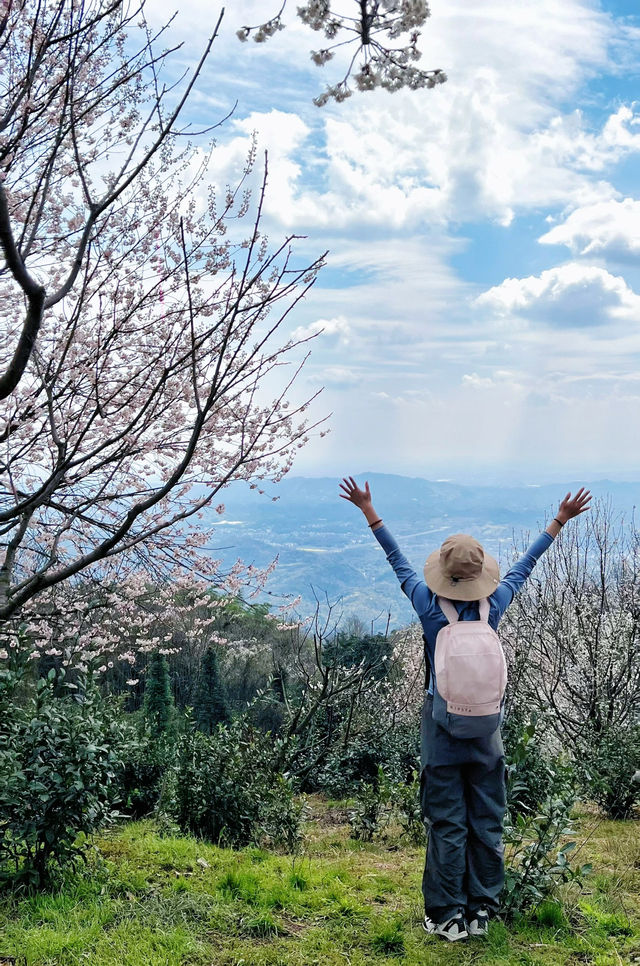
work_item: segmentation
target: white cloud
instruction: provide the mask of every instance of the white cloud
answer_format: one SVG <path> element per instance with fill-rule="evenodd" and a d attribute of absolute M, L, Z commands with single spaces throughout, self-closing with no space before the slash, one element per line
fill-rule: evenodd
<path fill-rule="evenodd" d="M 520 380 L 523 378 L 524 373 L 516 373 L 510 370 L 503 370 L 497 369 L 489 376 L 480 376 L 476 371 L 469 374 L 464 374 L 462 378 L 462 386 L 468 389 L 484 391 L 489 390 L 497 390 L 503 393 L 521 393 L 525 388 Z"/>
<path fill-rule="evenodd" d="M 629 427 L 640 421 L 640 396 L 629 392 L 611 393 L 611 384 L 571 386 L 553 373 L 537 372 L 527 374 L 519 391 L 506 385 L 471 393 L 453 385 L 438 393 L 437 397 L 400 404 L 400 399 L 364 393 L 359 385 L 329 398 L 332 403 L 340 398 L 340 412 L 333 421 L 330 436 L 301 453 L 298 471 L 346 472 L 374 466 L 381 470 L 433 477 L 445 474 L 462 479 L 484 467 L 490 469 L 506 464 L 538 481 L 548 473 L 548 467 L 570 464 L 584 472 L 622 466 L 629 443 Z"/>
<path fill-rule="evenodd" d="M 536 268 L 524 265 L 539 218 L 551 213 L 543 244 L 562 244 L 585 258 L 630 258 L 638 253 L 638 202 L 627 199 L 629 170 L 615 165 L 640 149 L 640 114 L 629 79 L 638 65 L 638 33 L 593 0 L 540 0 L 536 5 L 499 0 L 432 0 L 432 16 L 423 33 L 424 66 L 446 68 L 450 81 L 434 91 L 365 94 L 319 111 L 310 102 L 339 63 L 321 72 L 310 64 L 308 51 L 318 40 L 290 14 L 290 26 L 265 45 L 238 44 L 232 35 L 239 23 L 257 23 L 264 15 L 264 0 L 239 0 L 227 8 L 223 32 L 204 81 L 202 108 L 240 99 L 234 118 L 218 130 L 211 175 L 218 182 L 236 182 L 254 131 L 271 158 L 264 227 L 276 241 L 284 231 L 311 236 L 295 248 L 331 249 L 326 270 L 292 315 L 296 336 L 317 334 L 304 379 L 327 387 L 321 406 L 335 412 L 331 435 L 302 451 L 300 466 L 341 468 L 345 455 L 356 463 L 412 472 L 438 466 L 438 475 L 452 476 L 456 458 L 464 465 L 505 460 L 533 464 L 557 455 L 597 454 L 604 464 L 628 452 L 628 426 L 640 420 L 640 406 L 630 374 L 638 369 L 640 302 L 635 274 L 625 265 L 626 279 L 598 264 L 572 263 L 541 271 L 540 248 L 533 253 Z M 193 25 L 210 21 L 210 5 L 204 0 L 182 0 L 178 23 L 186 24 L 185 64 L 198 45 Z M 510 226 L 494 259 L 480 249 L 474 225 L 491 221 Z M 472 238 L 470 252 L 480 256 L 476 267 L 451 236 L 462 230 Z M 486 440 L 500 413 L 500 439 Z M 153 0 L 154 13 L 169 9 L 168 0 Z"/>
<path fill-rule="evenodd" d="M 247 183 L 255 194 L 259 188 L 264 172 L 264 153 L 268 155 L 267 190 L 263 210 L 287 229 L 292 227 L 293 222 L 305 216 L 299 201 L 299 184 L 303 171 L 305 148 L 310 132 L 309 126 L 296 114 L 275 109 L 265 112 L 252 112 L 244 118 L 233 119 L 228 122 L 227 130 L 234 133 L 227 140 L 220 139 L 213 153 L 209 177 L 222 190 L 227 184 L 233 187 L 241 180 L 255 136 L 257 147 L 257 155 L 252 176 Z"/>
<path fill-rule="evenodd" d="M 484 390 L 487 389 L 493 389 L 496 385 L 494 381 L 491 377 L 482 377 L 474 372 L 472 373 L 463 375 L 462 381 L 464 385 L 476 389 Z"/>
<path fill-rule="evenodd" d="M 426 222 L 464 222 L 486 217 L 508 224 L 518 212 L 541 206 L 585 205 L 616 197 L 614 187 L 598 175 L 625 153 L 640 150 L 639 116 L 624 104 L 596 131 L 581 111 L 567 111 L 565 105 L 582 83 L 610 69 L 612 52 L 624 30 L 613 18 L 585 0 L 541 0 L 536 5 L 489 0 L 470 6 L 467 0 L 433 3 L 433 15 L 423 30 L 424 64 L 446 68 L 450 81 L 433 91 L 361 94 L 342 104 L 318 111 L 310 98 L 341 65 L 333 61 L 323 72 L 311 66 L 308 53 L 318 39 L 289 12 L 289 26 L 266 44 L 239 44 L 228 31 L 239 23 L 256 23 L 264 13 L 264 3 L 242 1 L 226 12 L 223 38 L 214 55 L 206 81 L 212 87 L 254 78 L 253 105 L 270 96 L 278 110 L 255 108 L 245 118 L 242 98 L 237 118 L 217 133 L 220 146 L 214 157 L 214 175 L 234 154 L 237 165 L 242 165 L 251 131 L 257 130 L 261 147 L 269 147 L 272 162 L 266 212 L 279 224 L 300 229 L 348 230 L 370 225 L 381 231 L 415 230 Z M 209 18 L 204 0 L 184 0 L 178 22 L 206 22 Z M 156 0 L 157 12 L 166 7 L 165 0 Z"/>
<path fill-rule="evenodd" d="M 620 320 L 637 321 L 640 316 L 640 297 L 630 288 L 622 277 L 612 275 L 603 268 L 579 263 L 569 263 L 543 272 L 538 276 L 506 279 L 477 298 L 475 304 L 496 313 L 498 317 L 520 316 L 561 328 L 573 328 L 597 326 Z"/>
<path fill-rule="evenodd" d="M 464 83 L 429 93 L 433 98 L 428 137 L 423 133 L 418 94 L 396 94 L 397 104 L 393 108 L 383 94 L 353 110 L 345 106 L 341 118 L 326 116 L 320 129 L 310 127 L 298 114 L 282 111 L 256 112 L 228 124 L 235 136 L 215 149 L 212 174 L 233 184 L 241 174 L 255 132 L 260 152 L 268 150 L 270 175 L 264 212 L 278 224 L 290 229 L 351 230 L 372 225 L 379 231 L 415 230 L 428 223 L 466 222 L 488 217 L 508 225 L 517 212 L 537 207 L 593 204 L 616 196 L 613 185 L 593 175 L 631 151 L 640 151 L 640 134 L 630 133 L 628 127 L 639 117 L 622 107 L 594 133 L 580 111 L 567 115 L 550 114 L 543 127 L 533 126 L 525 111 L 521 117 L 506 109 L 502 80 L 493 69 L 483 68 Z"/>
<path fill-rule="evenodd" d="M 583 255 L 603 255 L 615 258 L 623 258 L 640 255 L 640 200 L 627 198 L 622 201 L 612 200 L 582 207 L 574 210 L 564 222 L 555 226 L 538 240 L 544 244 L 559 244 L 566 245 L 575 253 Z"/>
<path fill-rule="evenodd" d="M 640 151 L 640 114 L 628 105 L 621 105 L 616 112 L 610 115 L 599 132 L 590 130 L 582 110 L 575 110 L 571 114 L 555 116 L 546 128 L 533 136 L 533 142 L 541 156 L 546 155 L 557 163 L 588 172 L 602 171 L 606 166 L 617 162 L 628 153 Z"/>
<path fill-rule="evenodd" d="M 362 381 L 362 374 L 360 374 L 352 368 L 348 368 L 343 366 L 332 366 L 323 370 L 323 380 L 325 385 L 334 388 L 345 388 L 360 384 Z"/>
<path fill-rule="evenodd" d="M 299 327 L 294 330 L 291 337 L 295 339 L 307 339 L 317 335 L 321 335 L 327 337 L 337 337 L 343 346 L 348 343 L 351 329 L 348 320 L 342 316 L 339 316 L 327 319 L 318 319 L 308 325 Z"/>
<path fill-rule="evenodd" d="M 380 364 L 380 349 L 384 347 L 384 363 L 389 366 L 397 357 L 416 358 L 424 347 L 436 340 L 446 340 L 463 325 L 468 330 L 466 299 L 477 289 L 461 281 L 448 262 L 449 256 L 461 246 L 443 235 L 426 238 L 406 237 L 389 241 L 377 239 L 360 240 L 331 238 L 329 243 L 331 250 L 326 271 L 330 284 L 323 287 L 324 273 L 301 307 L 297 316 L 309 319 L 300 328 L 304 332 L 321 327 L 318 319 L 331 321 L 331 330 L 347 327 L 350 347 Z M 313 348 L 317 351 L 328 341 L 320 337 Z M 341 283 L 335 286 L 336 275 Z"/>

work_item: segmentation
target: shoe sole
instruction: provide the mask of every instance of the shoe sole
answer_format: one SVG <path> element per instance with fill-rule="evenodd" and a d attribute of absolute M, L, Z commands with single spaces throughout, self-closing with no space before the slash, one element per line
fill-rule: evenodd
<path fill-rule="evenodd" d="M 451 935 L 446 932 L 438 930 L 438 926 L 434 923 L 431 923 L 431 929 L 427 926 L 424 919 L 422 922 L 422 928 L 427 935 L 435 935 L 450 942 L 454 942 L 469 939 L 469 934 L 466 930 L 461 932 L 456 935 Z"/>
<path fill-rule="evenodd" d="M 488 928 L 489 928 L 487 919 L 483 917 L 485 922 L 480 923 L 475 918 L 467 923 L 467 930 L 470 937 L 475 938 L 480 938 L 488 936 Z"/>
<path fill-rule="evenodd" d="M 446 941 L 450 942 L 467 941 L 470 935 L 466 932 L 462 932 L 455 936 L 451 936 L 445 933 L 434 932 L 433 934 Z"/>
<path fill-rule="evenodd" d="M 433 934 L 449 942 L 463 941 L 469 938 L 469 933 L 465 930 L 461 931 L 454 935 L 443 931 L 438 931 L 437 926 Z"/>

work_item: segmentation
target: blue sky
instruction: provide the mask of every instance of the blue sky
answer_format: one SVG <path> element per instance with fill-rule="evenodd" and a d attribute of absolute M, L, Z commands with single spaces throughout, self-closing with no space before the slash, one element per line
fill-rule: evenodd
<path fill-rule="evenodd" d="M 190 112 L 196 123 L 214 122 L 237 101 L 233 116 L 218 132 L 210 179 L 220 185 L 237 180 L 254 131 L 270 158 L 266 226 L 274 242 L 289 232 L 306 235 L 299 254 L 330 251 L 327 268 L 289 325 L 299 336 L 320 330 L 298 388 L 300 395 L 324 386 L 315 415 L 331 412 L 329 437 L 312 440 L 299 456 L 294 472 L 309 475 L 357 473 L 365 469 L 436 478 L 539 481 L 567 477 L 639 478 L 640 404 L 640 100 L 640 21 L 636 2 L 571 0 L 434 0 L 422 37 L 423 67 L 446 69 L 449 81 L 431 91 L 357 94 L 345 102 L 317 109 L 311 98 L 340 76 L 335 60 L 320 70 L 308 59 L 319 38 L 295 19 L 291 1 L 287 28 L 265 44 L 238 43 L 234 31 L 274 15 L 279 0 L 233 0 L 227 5 L 221 35 Z M 186 42 L 179 57 L 192 64 L 216 10 L 208 0 L 181 0 L 173 34 Z M 175 9 L 168 0 L 150 0 L 148 11 L 157 22 Z"/>

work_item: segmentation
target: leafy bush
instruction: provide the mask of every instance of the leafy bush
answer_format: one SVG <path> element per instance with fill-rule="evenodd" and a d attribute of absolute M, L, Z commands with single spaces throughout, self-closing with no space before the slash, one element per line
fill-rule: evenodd
<path fill-rule="evenodd" d="M 118 766 L 116 751 L 120 737 L 117 724 L 109 718 L 97 690 L 80 677 L 73 684 L 65 678 L 64 672 L 51 669 L 47 677 L 26 690 L 19 674 L 7 671 L 0 674 L 0 874 L 3 878 L 38 886 L 45 882 L 54 866 L 83 854 L 83 841 L 77 837 L 94 832 L 111 818 Z M 19 702 L 14 699 L 18 688 L 21 693 Z"/>
<path fill-rule="evenodd" d="M 194 704 L 194 715 L 199 729 L 207 734 L 213 733 L 217 725 L 221 723 L 228 724 L 231 718 L 225 688 L 220 672 L 218 656 L 214 647 L 208 647 L 201 660 Z"/>
<path fill-rule="evenodd" d="M 420 776 L 418 771 L 413 771 L 411 782 L 399 783 L 394 788 L 393 797 L 397 818 L 402 828 L 404 833 L 411 843 L 415 845 L 426 846 L 426 831 L 421 811 L 420 790 Z"/>
<path fill-rule="evenodd" d="M 120 766 L 118 772 L 118 808 L 132 818 L 138 819 L 152 812 L 158 804 L 169 767 L 174 759 L 175 751 L 175 740 L 171 734 L 152 735 L 144 728 L 144 722 L 128 714 L 122 724 L 122 741 L 119 751 Z"/>
<path fill-rule="evenodd" d="M 570 816 L 576 797 L 573 769 L 561 758 L 544 758 L 536 739 L 536 719 L 524 724 L 522 717 L 515 715 L 505 723 L 505 749 L 507 753 L 507 814 L 504 833 L 505 851 L 505 883 L 501 903 L 506 917 L 514 917 L 551 898 L 559 882 L 578 881 L 591 869 L 587 864 L 575 869 L 570 864 L 570 854 L 577 844 L 573 841 L 563 842 L 564 838 L 573 833 Z"/>
<path fill-rule="evenodd" d="M 390 817 L 391 786 L 380 767 L 376 780 L 369 782 L 361 782 L 357 792 L 354 805 L 348 812 L 348 820 L 351 830 L 351 837 L 356 840 L 370 843 L 378 832 L 389 823 Z"/>
<path fill-rule="evenodd" d="M 506 918 L 512 918 L 527 911 L 553 896 L 555 889 L 561 882 L 580 881 L 592 869 L 588 863 L 576 868 L 571 867 L 570 854 L 576 847 L 575 841 L 563 841 L 565 837 L 573 834 L 570 815 L 574 802 L 574 793 L 565 791 L 564 796 L 550 797 L 540 805 L 536 813 L 528 816 L 519 811 L 508 813 L 504 831 L 505 853 L 505 883 L 501 899 L 501 907 Z"/>
<path fill-rule="evenodd" d="M 624 819 L 630 817 L 640 800 L 640 783 L 635 775 L 640 766 L 640 725 L 631 728 L 615 727 L 597 736 L 592 734 L 584 743 L 582 754 L 576 763 L 581 789 L 586 796 L 594 801 L 613 819 Z"/>
<path fill-rule="evenodd" d="M 393 654 L 393 645 L 391 640 L 388 636 L 380 635 L 338 633 L 327 655 L 327 663 L 337 666 L 354 667 L 363 663 L 367 663 L 372 666 L 372 679 L 380 679 L 385 677 L 388 669 L 387 662 L 390 662 Z"/>
<path fill-rule="evenodd" d="M 414 845 L 422 845 L 426 844 L 425 829 L 421 814 L 419 776 L 417 771 L 413 772 L 410 781 L 392 782 L 386 775 L 381 766 L 374 781 L 370 782 L 362 782 L 357 790 L 354 804 L 347 815 L 351 830 L 351 837 L 357 840 L 369 842 L 393 821 L 397 822 L 402 828 L 404 833 Z"/>
<path fill-rule="evenodd" d="M 339 798 L 358 793 L 364 783 L 377 781 L 380 767 L 391 782 L 400 784 L 411 782 L 413 773 L 419 766 L 419 728 L 413 724 L 381 729 L 379 720 L 373 716 L 369 727 L 349 741 L 345 747 L 342 742 L 334 746 L 317 778 L 317 786 L 329 796 Z"/>
<path fill-rule="evenodd" d="M 363 782 L 371 782 L 376 777 L 380 759 L 379 747 L 363 736 L 358 736 L 349 742 L 346 748 L 342 745 L 334 746 L 329 755 L 327 762 L 318 775 L 316 781 L 317 787 L 330 797 L 342 798 L 362 787 Z"/>
<path fill-rule="evenodd" d="M 208 736 L 189 727 L 179 742 L 174 787 L 174 815 L 182 830 L 231 847 L 242 847 L 252 843 L 259 844 L 266 842 L 295 851 L 300 841 L 302 804 L 295 801 L 293 783 L 289 777 L 279 772 L 275 766 L 277 746 L 272 737 L 256 731 L 244 721 L 240 720 L 228 726 L 220 726 L 214 735 Z"/>
<path fill-rule="evenodd" d="M 507 765 L 509 801 L 511 812 L 531 813 L 556 790 L 566 777 L 566 773 L 557 767 L 558 763 L 544 755 L 536 735 L 538 724 L 535 714 L 529 721 L 519 711 L 511 711 L 505 721 L 502 729 Z"/>
<path fill-rule="evenodd" d="M 151 654 L 147 671 L 144 694 L 144 715 L 147 726 L 154 737 L 172 733 L 175 718 L 175 710 L 170 681 L 169 666 L 165 656 L 157 650 Z"/>

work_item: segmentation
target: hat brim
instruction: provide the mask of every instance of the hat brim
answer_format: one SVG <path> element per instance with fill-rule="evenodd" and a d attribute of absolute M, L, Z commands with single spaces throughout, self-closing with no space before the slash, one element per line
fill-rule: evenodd
<path fill-rule="evenodd" d="M 476 601 L 492 595 L 495 591 L 500 581 L 499 565 L 495 559 L 485 552 L 482 572 L 477 578 L 463 579 L 454 579 L 444 574 L 440 564 L 440 548 L 429 555 L 424 567 L 424 579 L 429 589 L 438 595 L 452 600 L 465 601 Z"/>

